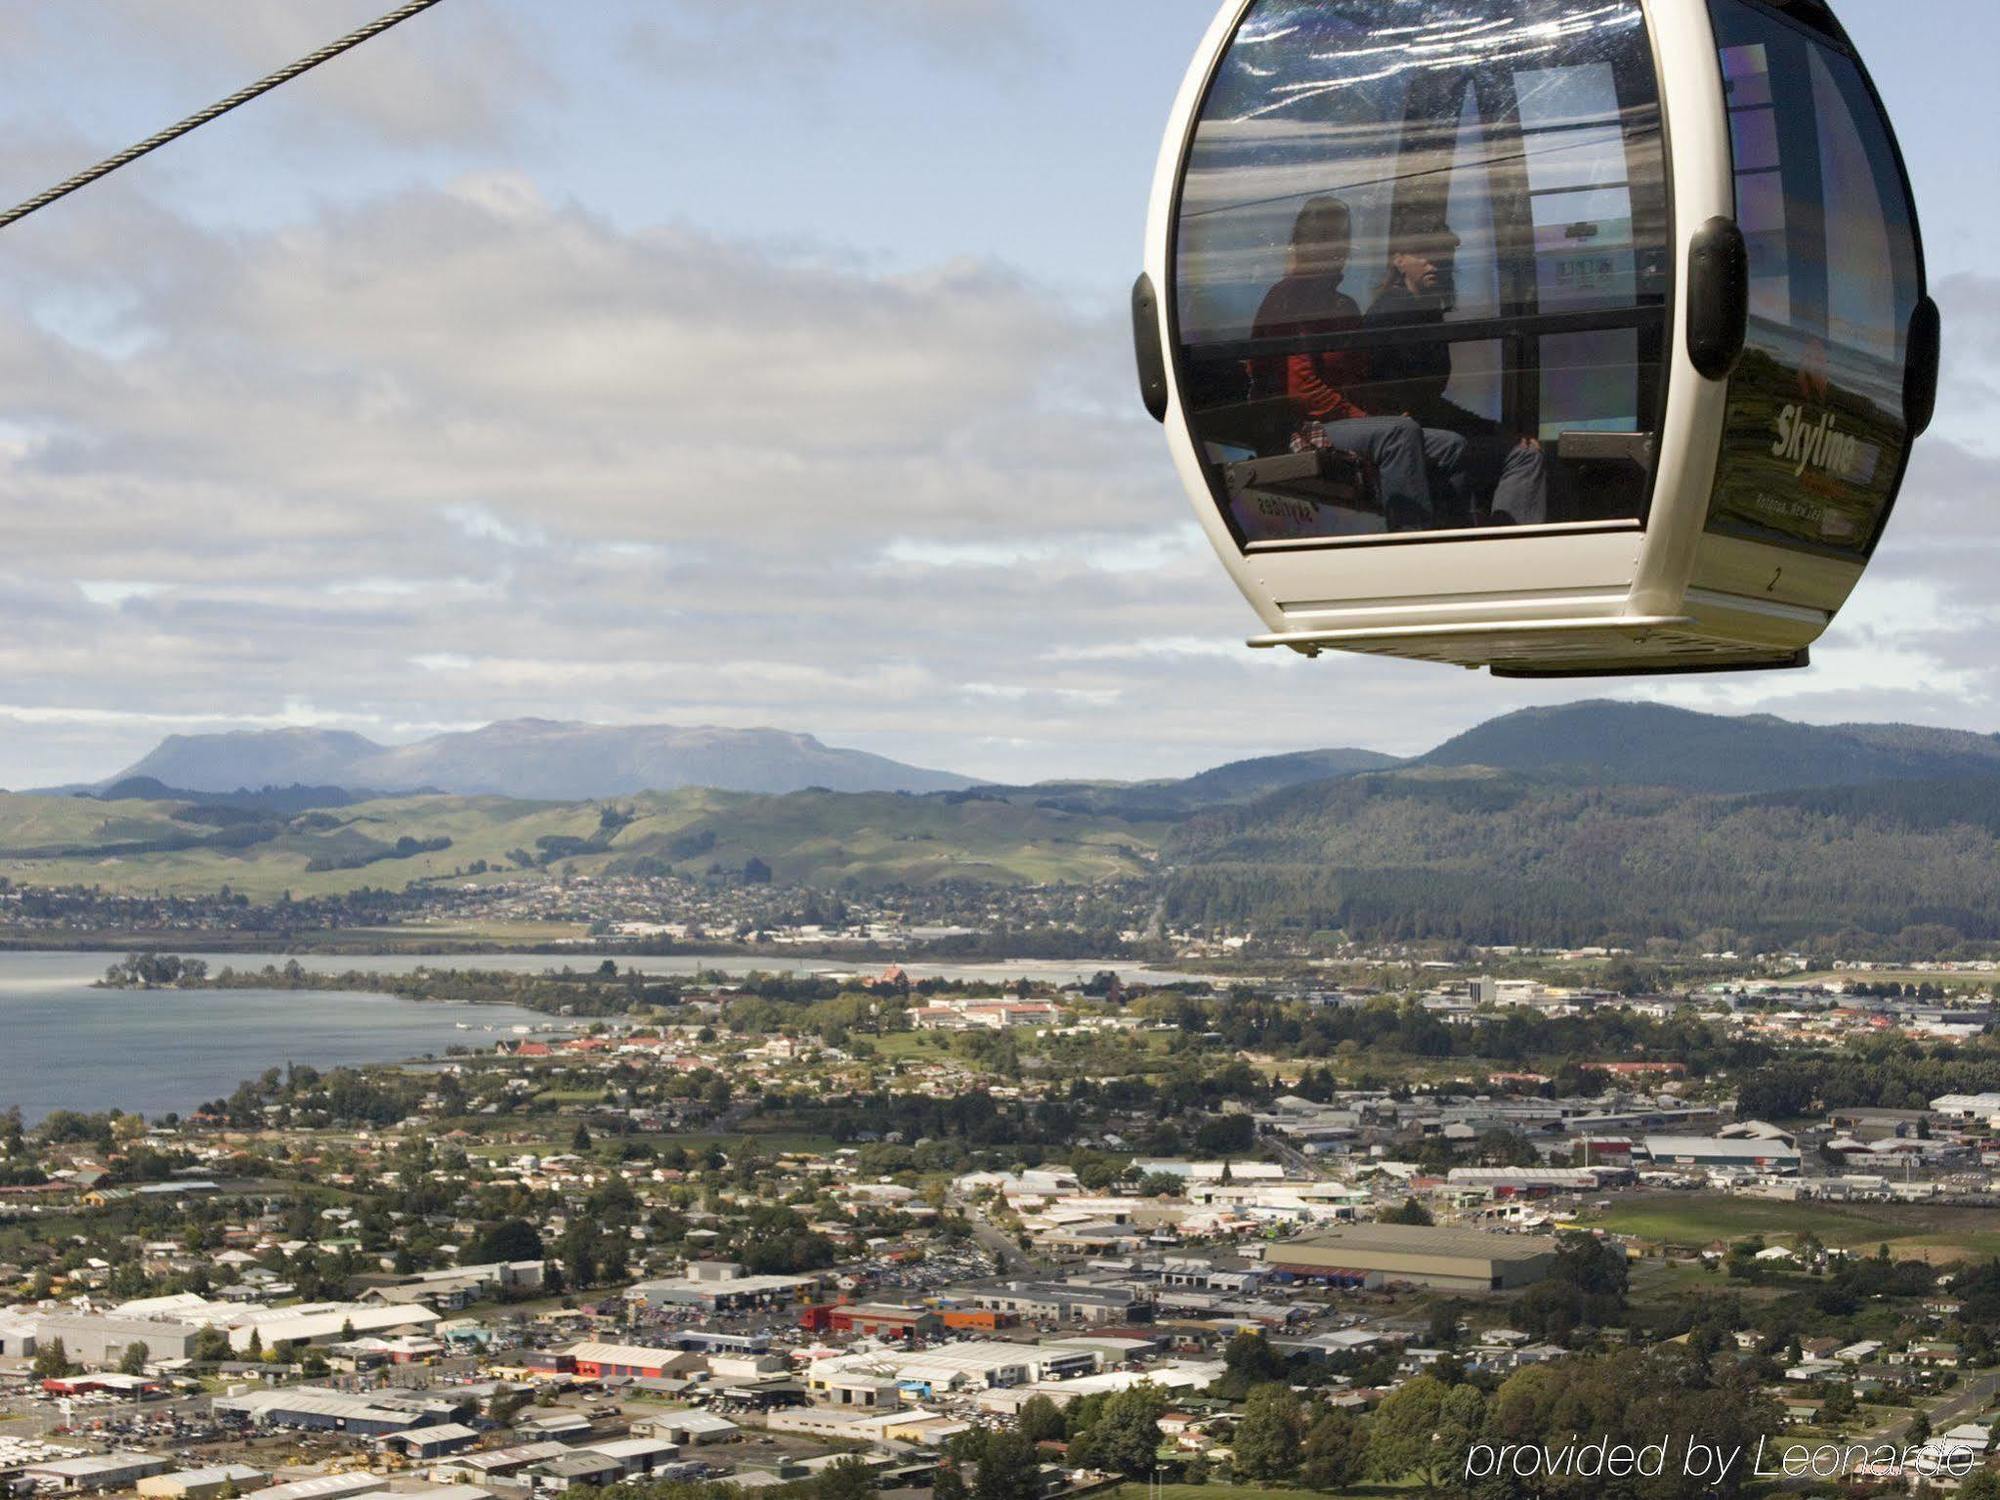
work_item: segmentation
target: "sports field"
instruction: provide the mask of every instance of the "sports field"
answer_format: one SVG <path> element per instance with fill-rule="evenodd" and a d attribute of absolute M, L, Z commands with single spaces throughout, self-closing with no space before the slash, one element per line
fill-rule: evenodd
<path fill-rule="evenodd" d="M 1603 1213 L 1580 1220 L 1580 1227 L 1602 1228 L 1668 1244 L 1698 1246 L 1760 1234 L 1773 1241 L 1798 1239 L 1811 1232 L 1827 1246 L 1867 1252 L 1886 1242 L 1898 1258 L 1964 1259 L 2000 1256 L 2000 1216 L 1989 1209 L 1955 1208 L 1926 1204 L 1780 1202 L 1720 1194 L 1662 1194 L 1621 1201 Z"/>

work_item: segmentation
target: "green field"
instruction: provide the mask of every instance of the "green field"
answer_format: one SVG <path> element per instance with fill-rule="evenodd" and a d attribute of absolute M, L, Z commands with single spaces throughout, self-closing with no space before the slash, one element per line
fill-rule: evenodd
<path fill-rule="evenodd" d="M 1579 1221 L 1586 1226 L 1675 1245 L 1696 1246 L 1760 1235 L 1772 1240 L 1797 1239 L 1810 1232 L 1830 1247 L 1869 1251 L 1886 1242 L 1898 1258 L 1964 1259 L 2000 1255 L 2000 1224 L 1991 1210 L 1951 1208 L 1925 1204 L 1840 1204 L 1775 1202 L 1713 1193 L 1648 1197 L 1617 1204 L 1605 1213 Z"/>
<path fill-rule="evenodd" d="M 213 892 L 225 884 L 254 899 L 338 894 L 364 886 L 400 888 L 415 880 L 449 879 L 483 860 L 488 882 L 519 872 L 517 849 L 549 869 L 601 876 L 635 868 L 699 877 L 713 868 L 734 872 L 759 859 L 784 883 L 924 884 L 945 878 L 999 883 L 1088 882 L 1134 876 L 1149 868 L 1163 826 L 999 801 L 816 792 L 763 796 L 694 789 L 597 802 L 551 803 L 496 797 L 407 796 L 224 827 L 186 804 L 0 794 L 0 877 L 37 885 L 86 884 L 111 890 L 186 895 Z M 411 928 L 398 935 L 479 940 L 485 933 Z M 397 855 L 403 839 L 448 845 Z"/>

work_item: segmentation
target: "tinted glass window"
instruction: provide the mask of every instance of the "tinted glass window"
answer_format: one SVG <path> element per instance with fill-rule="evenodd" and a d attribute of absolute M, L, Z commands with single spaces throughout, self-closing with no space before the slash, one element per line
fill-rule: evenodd
<path fill-rule="evenodd" d="M 1857 64 L 1833 43 L 1740 0 L 1715 0 L 1713 9 L 1730 112 L 1738 218 L 1751 250 L 1751 320 L 1746 354 L 1730 385 L 1727 434 L 1710 513 L 1710 530 L 1861 554 L 1871 547 L 1899 482 L 1908 441 L 1902 406 L 1906 335 L 1921 291 L 1913 221 L 1890 137 Z"/>
<path fill-rule="evenodd" d="M 1657 87 L 1640 6 L 1632 0 L 1261 0 L 1250 8 L 1218 69 L 1189 149 L 1177 229 L 1174 294 L 1185 405 L 1220 502 L 1245 545 L 1413 531 L 1642 518 L 1650 483 L 1645 448 L 1663 396 L 1664 309 L 1671 273 Z"/>

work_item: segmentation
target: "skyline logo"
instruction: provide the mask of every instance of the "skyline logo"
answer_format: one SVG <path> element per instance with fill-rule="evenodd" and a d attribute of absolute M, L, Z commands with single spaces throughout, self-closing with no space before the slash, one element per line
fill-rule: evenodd
<path fill-rule="evenodd" d="M 1777 439 L 1770 450 L 1774 457 L 1792 463 L 1794 476 L 1802 475 L 1809 467 L 1847 481 L 1859 470 L 1862 445 L 1857 437 L 1838 431 L 1833 413 L 1826 413 L 1814 421 L 1806 407 L 1789 404 L 1781 410 L 1776 421 Z"/>

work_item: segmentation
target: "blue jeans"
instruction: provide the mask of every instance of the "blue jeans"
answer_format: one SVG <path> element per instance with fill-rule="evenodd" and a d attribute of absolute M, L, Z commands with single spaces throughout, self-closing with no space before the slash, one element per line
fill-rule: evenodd
<path fill-rule="evenodd" d="M 1322 424 L 1329 443 L 1363 454 L 1376 464 L 1381 500 L 1390 531 L 1479 524 L 1489 511 L 1518 524 L 1540 524 L 1548 519 L 1547 456 L 1537 447 L 1525 447 L 1502 436 L 1467 436 L 1441 428 L 1422 427 L 1414 418 L 1403 416 L 1348 419 Z M 1477 503 L 1482 492 L 1491 492 L 1490 504 L 1483 507 Z"/>
<path fill-rule="evenodd" d="M 1445 432 L 1424 430 L 1413 418 L 1402 416 L 1343 419 L 1322 424 L 1327 440 L 1334 446 L 1360 453 L 1372 461 L 1378 472 L 1382 505 L 1390 531 L 1426 529 L 1433 524 L 1435 512 L 1427 466 L 1427 448 L 1432 437 L 1449 438 L 1462 447 L 1464 440 Z"/>

